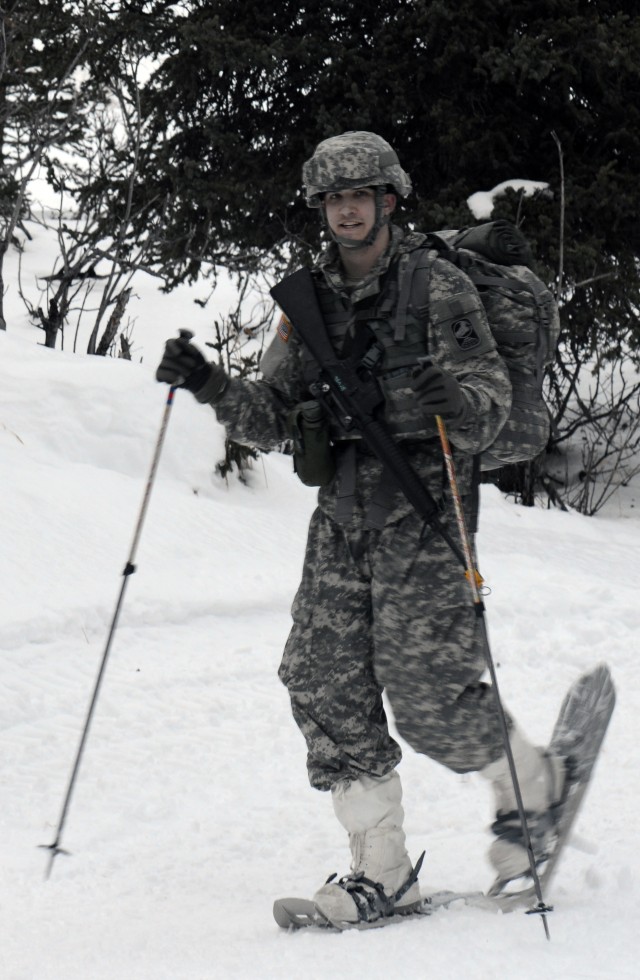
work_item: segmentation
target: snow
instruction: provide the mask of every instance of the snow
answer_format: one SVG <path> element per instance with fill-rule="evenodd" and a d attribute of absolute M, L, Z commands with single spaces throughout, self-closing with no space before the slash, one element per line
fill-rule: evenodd
<path fill-rule="evenodd" d="M 492 214 L 496 198 L 509 189 L 522 192 L 523 196 L 531 196 L 538 192 L 548 191 L 549 185 L 543 182 L 521 179 L 511 179 L 500 183 L 490 191 L 478 191 L 472 194 L 467 200 L 467 204 L 472 213 L 477 220 L 489 219 Z"/>
<path fill-rule="evenodd" d="M 638 843 L 637 719 L 640 715 L 639 631 L 640 530 L 631 489 L 599 517 L 517 507 L 493 488 L 483 487 L 479 546 L 482 572 L 488 584 L 487 617 L 503 698 L 532 739 L 546 742 L 563 694 L 573 679 L 602 660 L 610 664 L 618 690 L 618 704 L 574 838 L 549 893 L 551 943 L 537 918 L 461 907 L 383 930 L 339 935 L 285 934 L 271 920 L 271 901 L 288 894 L 310 896 L 332 871 L 347 871 L 347 843 L 326 795 L 309 789 L 303 745 L 277 674 L 315 493 L 297 482 L 288 459 L 271 454 L 257 462 L 246 486 L 212 476 L 224 439 L 213 414 L 182 391 L 176 394 L 150 503 L 63 835 L 70 856 L 59 855 L 46 881 L 47 852 L 37 845 L 51 844 L 133 539 L 167 395 L 152 376 L 165 337 L 188 325 L 203 339 L 212 314 L 194 305 L 189 290 L 164 297 L 152 281 L 140 278 L 136 330 L 137 360 L 131 363 L 43 349 L 10 290 L 9 331 L 1 334 L 0 454 L 2 461 L 0 656 L 0 837 L 2 854 L 0 976 L 6 980 L 205 980 L 216 978 L 388 978 L 623 980 L 637 976 L 640 862 Z M 492 880 L 486 856 L 491 809 L 488 789 L 478 776 L 458 777 L 406 748 L 401 771 L 410 854 L 427 850 L 421 889 L 481 889 Z"/>

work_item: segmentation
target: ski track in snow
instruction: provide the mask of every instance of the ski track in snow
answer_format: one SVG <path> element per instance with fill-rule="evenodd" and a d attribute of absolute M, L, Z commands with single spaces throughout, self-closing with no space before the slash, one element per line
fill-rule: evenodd
<path fill-rule="evenodd" d="M 602 659 L 611 665 L 619 699 L 593 783 L 551 892 L 550 944 L 537 918 L 456 907 L 425 920 L 365 933 L 286 935 L 271 921 L 271 901 L 286 894 L 309 896 L 330 873 L 347 871 L 347 844 L 326 796 L 307 786 L 304 748 L 277 673 L 315 494 L 296 483 L 289 460 L 271 454 L 256 466 L 247 487 L 211 479 L 212 464 L 221 456 L 222 434 L 212 415 L 178 392 L 136 562 L 138 571 L 130 577 L 62 841 L 72 856 L 58 855 L 49 881 L 43 880 L 49 854 L 37 846 L 51 843 L 117 599 L 162 412 L 163 396 L 148 367 L 43 351 L 27 327 L 0 337 L 5 381 L 0 402 L 0 453 L 3 465 L 0 656 L 0 977 L 4 980 L 211 980 L 215 978 L 382 978 L 626 980 L 636 976 L 639 951 L 637 740 L 640 694 L 638 657 L 640 528 L 631 511 L 614 519 L 515 507 L 492 488 L 484 488 L 479 540 L 480 568 L 491 590 L 486 600 L 489 633 L 503 698 L 530 737 L 545 742 L 568 683 Z M 457 777 L 405 747 L 402 771 L 408 845 L 414 859 L 426 848 L 422 890 L 485 888 L 492 878 L 485 856 L 492 801 L 478 776 Z"/>

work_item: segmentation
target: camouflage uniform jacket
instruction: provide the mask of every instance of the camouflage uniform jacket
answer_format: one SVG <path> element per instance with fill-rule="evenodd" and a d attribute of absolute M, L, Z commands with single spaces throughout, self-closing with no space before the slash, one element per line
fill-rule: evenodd
<path fill-rule="evenodd" d="M 472 490 L 473 457 L 491 444 L 509 414 L 512 393 L 506 368 L 498 354 L 476 289 L 466 275 L 435 253 L 429 253 L 428 269 L 417 269 L 412 275 L 428 275 L 426 309 L 408 309 L 408 319 L 414 326 L 398 344 L 414 350 L 417 330 L 424 339 L 420 348 L 456 377 L 471 404 L 463 426 L 449 426 L 449 436 L 456 452 L 458 479 L 463 496 Z M 262 380 L 254 381 L 232 379 L 214 409 L 231 439 L 267 450 L 280 450 L 289 438 L 287 415 L 296 404 L 309 399 L 307 354 L 293 330 L 281 329 L 261 360 Z M 353 310 L 353 305 L 380 295 L 386 273 L 394 260 L 398 262 L 397 289 L 400 294 L 412 253 L 421 246 L 425 236 L 405 233 L 391 225 L 391 244 L 367 277 L 352 288 L 345 282 L 336 245 L 329 245 L 312 270 L 325 309 Z M 433 418 L 424 415 L 412 394 L 408 373 L 404 371 L 404 380 L 395 378 L 384 388 L 387 399 L 384 419 L 410 452 L 413 464 L 437 500 L 447 493 L 442 454 Z M 353 521 L 363 521 L 372 494 L 380 483 L 382 465 L 367 452 L 357 452 L 356 504 Z M 334 516 L 339 477 L 319 490 L 319 504 L 329 517 Z M 387 519 L 395 521 L 411 511 L 411 506 L 397 490 Z M 468 329 L 466 337 L 461 336 L 461 323 Z M 466 343 L 470 326 L 473 344 Z"/>

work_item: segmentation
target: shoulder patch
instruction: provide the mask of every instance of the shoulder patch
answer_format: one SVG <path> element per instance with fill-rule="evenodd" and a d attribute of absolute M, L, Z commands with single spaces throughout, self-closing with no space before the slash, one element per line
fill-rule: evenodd
<path fill-rule="evenodd" d="M 457 344 L 461 351 L 469 351 L 479 347 L 481 343 L 481 339 L 478 333 L 474 328 L 472 321 L 467 316 L 462 316 L 461 318 L 453 321 L 451 325 L 451 329 L 455 343 Z"/>
<path fill-rule="evenodd" d="M 483 308 L 480 299 L 473 293 L 459 293 L 433 303 L 431 312 L 434 325 L 441 335 L 454 359 L 460 360 L 494 350 L 496 346 L 495 341 L 486 322 Z"/>
<path fill-rule="evenodd" d="M 277 334 L 281 341 L 288 343 L 293 329 L 291 323 L 284 314 L 282 314 L 277 326 Z"/>

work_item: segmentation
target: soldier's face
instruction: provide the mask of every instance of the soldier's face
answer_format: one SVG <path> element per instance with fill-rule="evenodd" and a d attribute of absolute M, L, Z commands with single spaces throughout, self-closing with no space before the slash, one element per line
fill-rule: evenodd
<path fill-rule="evenodd" d="M 334 192 L 329 192 L 324 195 L 324 204 L 327 221 L 332 232 L 341 238 L 355 241 L 364 240 L 375 224 L 376 212 L 375 191 L 371 186 Z M 390 214 L 395 203 L 395 194 L 386 194 L 384 200 L 384 212 Z"/>

